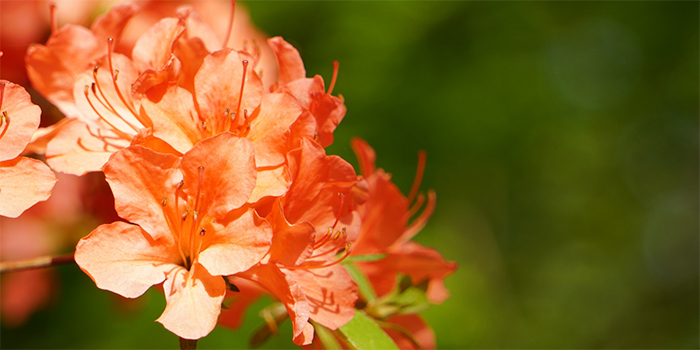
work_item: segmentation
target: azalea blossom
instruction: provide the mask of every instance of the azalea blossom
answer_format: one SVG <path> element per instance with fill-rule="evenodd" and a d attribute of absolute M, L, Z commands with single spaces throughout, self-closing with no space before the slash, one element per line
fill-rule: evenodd
<path fill-rule="evenodd" d="M 433 303 L 442 303 L 449 295 L 442 280 L 456 269 L 456 263 L 446 261 L 437 250 L 423 246 L 410 240 L 424 227 L 434 210 L 436 197 L 433 191 L 428 191 L 427 202 L 424 210 L 408 225 L 409 219 L 416 214 L 426 200 L 423 195 L 417 195 L 425 164 L 425 156 L 421 153 L 416 179 L 407 199 L 391 181 L 391 176 L 375 166 L 376 153 L 364 140 L 356 138 L 352 140 L 352 146 L 359 159 L 362 174 L 369 186 L 368 199 L 360 210 L 362 221 L 362 229 L 354 247 L 353 255 L 382 254 L 387 255 L 378 261 L 355 263 L 366 275 L 378 296 L 384 296 L 397 287 L 397 273 L 409 276 L 414 284 L 427 282 L 426 298 Z M 416 348 L 416 340 L 423 348 L 435 348 L 433 331 L 416 315 L 393 315 L 385 321 L 396 325 L 395 329 L 384 327 L 401 347 Z M 405 333 L 396 331 L 396 329 L 408 330 L 414 337 L 410 342 Z M 415 198 L 416 202 L 409 206 Z"/>
<path fill-rule="evenodd" d="M 273 294 L 285 305 L 292 320 L 294 331 L 294 342 L 299 345 L 307 345 L 313 340 L 314 331 L 308 319 L 334 330 L 351 320 L 355 312 L 354 306 L 357 299 L 357 286 L 348 273 L 339 263 L 350 254 L 351 248 L 350 240 L 356 237 L 359 226 L 357 208 L 364 198 L 363 192 L 355 190 L 359 180 L 350 164 L 336 156 L 327 156 L 320 145 L 309 139 L 304 139 L 301 148 L 290 152 L 289 157 L 294 180 L 288 192 L 274 202 L 267 217 L 273 228 L 272 246 L 269 252 L 260 264 L 231 278 L 231 282 L 246 279 L 256 282 Z M 220 322 L 226 325 L 235 326 L 240 318 L 241 307 L 223 312 Z"/>
<path fill-rule="evenodd" d="M 104 167 L 104 173 L 115 195 L 115 206 L 120 216 L 132 223 L 118 222 L 100 226 L 78 243 L 75 256 L 76 262 L 95 282 L 98 287 L 131 298 L 140 296 L 152 285 L 163 283 L 167 304 L 166 309 L 157 321 L 182 338 L 197 339 L 207 335 L 216 324 L 227 287 L 222 276 L 235 274 L 246 270 L 260 261 L 270 248 L 271 226 L 256 214 L 254 210 L 245 205 L 254 188 L 256 175 L 252 142 L 227 132 L 197 144 L 181 157 L 160 153 L 136 144 L 116 153 Z"/>
<path fill-rule="evenodd" d="M 40 201 L 47 200 L 56 181 L 54 173 L 41 161 L 25 157 L 19 156 L 25 148 L 39 125 L 41 109 L 31 102 L 29 94 L 20 86 L 5 80 L 0 80 L 0 216 L 17 217 L 30 207 Z"/>

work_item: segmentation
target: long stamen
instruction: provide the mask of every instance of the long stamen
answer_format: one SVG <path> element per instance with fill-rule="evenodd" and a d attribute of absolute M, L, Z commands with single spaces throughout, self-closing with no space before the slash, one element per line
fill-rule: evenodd
<path fill-rule="evenodd" d="M 333 240 L 336 242 L 335 245 L 330 248 L 324 250 L 324 252 L 313 255 L 308 258 L 309 259 L 315 258 L 327 255 L 334 253 L 343 245 L 346 238 L 346 234 L 345 230 L 342 230 L 342 231 L 335 232 L 337 233 L 333 236 Z M 342 240 L 338 240 L 338 239 L 341 234 L 342 232 L 343 238 Z"/>
<path fill-rule="evenodd" d="M 176 231 L 178 232 L 178 236 L 176 237 L 178 242 L 178 250 L 181 256 L 182 260 L 184 264 L 187 264 L 187 261 L 181 246 L 182 228 L 183 219 L 180 223 L 180 230 Z M 184 179 L 180 181 L 179 181 L 176 187 L 175 196 L 175 208 L 176 214 L 179 209 L 179 192 L 182 188 L 184 185 Z M 171 232 L 175 232 L 172 227 L 171 228 Z M 166 217 L 168 217 L 167 214 Z"/>
<path fill-rule="evenodd" d="M 0 139 L 4 136 L 9 128 L 10 120 L 9 116 L 7 112 L 8 111 L 4 111 L 3 110 L 2 115 L 0 118 L 0 125 L 3 125 L 4 123 L 4 127 L 1 133 L 0 134 Z"/>
<path fill-rule="evenodd" d="M 85 87 L 85 95 L 86 99 L 93 110 L 101 120 L 111 127 L 115 133 L 116 133 L 122 137 L 129 139 L 131 138 L 129 135 L 123 132 L 117 128 L 105 118 L 101 114 L 95 107 L 92 102 L 89 96 L 89 90 L 90 88 L 87 84 Z M 93 87 L 95 86 L 93 82 Z M 99 97 L 98 100 L 99 102 Z"/>
<path fill-rule="evenodd" d="M 108 63 L 113 84 L 114 88 L 118 95 L 121 101 L 127 108 L 141 124 L 146 125 L 130 104 L 126 101 L 119 88 L 117 82 L 118 71 L 115 73 L 112 62 L 112 54 L 114 42 L 113 38 L 108 38 Z"/>
<path fill-rule="evenodd" d="M 421 183 L 425 168 L 426 160 L 426 155 L 425 151 L 419 151 L 418 156 L 418 164 L 413 184 L 410 193 L 409 191 L 408 202 L 410 206 L 417 193 Z"/>
<path fill-rule="evenodd" d="M 203 166 L 199 166 L 198 169 L 199 180 L 197 190 L 197 194 L 195 200 L 195 206 L 194 204 L 192 223 L 190 230 L 190 235 L 189 248 L 190 258 L 194 259 L 194 253 L 193 249 L 194 243 L 194 232 L 198 223 L 198 219 L 199 203 L 201 191 L 204 168 Z"/>
<path fill-rule="evenodd" d="M 419 193 L 415 203 L 413 205 L 409 210 L 408 215 L 409 218 L 413 217 L 418 211 L 425 201 L 425 196 L 421 193 Z"/>
<path fill-rule="evenodd" d="M 200 237 L 199 244 L 194 256 L 192 259 L 192 263 L 194 264 L 194 263 L 197 259 L 201 250 L 203 243 L 203 239 L 206 233 L 206 229 L 204 228 L 203 227 L 200 231 L 199 235 Z"/>
<path fill-rule="evenodd" d="M 240 109 L 242 101 L 245 83 L 247 73 L 248 61 L 249 60 L 243 60 L 242 63 L 243 67 L 243 71 L 241 85 L 239 96 L 239 98 L 236 110 L 236 115 L 240 115 Z"/>
<path fill-rule="evenodd" d="M 340 204 L 338 214 L 336 215 L 336 219 L 333 225 L 332 224 L 332 229 L 334 230 L 338 223 L 341 216 L 344 204 L 345 198 L 345 194 L 343 193 L 339 193 L 340 200 Z"/>
<path fill-rule="evenodd" d="M 225 39 L 222 44 L 222 49 L 227 47 L 227 45 L 232 33 L 233 25 L 235 14 L 235 6 L 236 2 L 237 1 L 233 0 L 231 2 L 231 10 L 230 19 Z"/>
<path fill-rule="evenodd" d="M 332 262 L 324 264 L 316 265 L 308 264 L 313 262 L 308 261 L 301 265 L 295 266 L 290 266 L 284 268 L 286 269 L 306 269 L 306 270 L 322 268 L 333 266 L 340 263 L 344 260 L 351 254 L 352 248 L 352 243 L 349 242 L 345 244 L 345 251 L 343 256 Z"/>
<path fill-rule="evenodd" d="M 313 249 L 317 249 L 328 241 L 333 234 L 333 228 L 331 227 L 329 227 L 328 233 L 323 236 L 319 241 L 315 242 Z"/>
<path fill-rule="evenodd" d="M 339 63 L 338 61 L 334 61 L 333 64 L 333 69 L 334 67 L 332 78 L 327 94 L 330 95 L 332 92 L 334 88 L 336 81 L 338 73 Z"/>
<path fill-rule="evenodd" d="M 49 7 L 50 7 L 50 20 L 51 32 L 54 33 L 57 31 L 56 9 L 56 5 L 53 3 L 51 3 Z"/>

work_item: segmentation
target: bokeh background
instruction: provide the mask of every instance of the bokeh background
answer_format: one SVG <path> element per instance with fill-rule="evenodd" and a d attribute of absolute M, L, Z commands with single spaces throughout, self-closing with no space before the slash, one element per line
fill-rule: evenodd
<path fill-rule="evenodd" d="M 427 150 L 428 162 L 422 189 L 435 188 L 439 201 L 431 222 L 415 239 L 442 252 L 447 259 L 459 262 L 459 270 L 445 281 L 452 298 L 422 313 L 436 331 L 438 348 L 699 348 L 699 327 L 698 153 L 700 14 L 699 2 L 324 2 L 268 1 L 245 3 L 256 25 L 271 36 L 281 35 L 300 50 L 309 75 L 320 74 L 330 80 L 333 59 L 341 63 L 335 91 L 345 96 L 348 112 L 329 151 L 357 164 L 348 143 L 355 135 L 366 139 L 378 153 L 378 165 L 393 174 L 393 180 L 407 193 L 415 172 L 417 150 Z M 55 268 L 58 278 L 51 303 L 18 328 L 2 324 L 0 343 L 1 348 L 177 348 L 177 339 L 155 322 L 166 304 L 155 290 L 132 302 L 98 289 L 75 265 Z M 198 343 L 200 348 L 245 348 L 250 331 L 262 323 L 256 312 L 266 301 L 249 310 L 244 328 L 235 332 L 219 328 Z M 292 348 L 289 324 L 280 335 L 263 345 L 267 348 Z M 91 230 L 89 220 L 69 227 L 78 238 Z"/>

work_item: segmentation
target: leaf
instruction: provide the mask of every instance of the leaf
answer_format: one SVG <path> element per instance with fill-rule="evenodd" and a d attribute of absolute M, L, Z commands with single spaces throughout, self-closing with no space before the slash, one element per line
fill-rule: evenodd
<path fill-rule="evenodd" d="M 377 323 L 360 311 L 356 311 L 355 315 L 352 320 L 338 329 L 336 333 L 343 339 L 353 348 L 357 350 L 388 349 L 399 349 L 394 342 Z"/>
<path fill-rule="evenodd" d="M 347 264 L 355 262 L 370 262 L 380 260 L 387 256 L 387 254 L 369 254 L 371 255 L 366 255 L 352 256 L 348 257 L 343 260 L 342 264 Z"/>
<path fill-rule="evenodd" d="M 323 345 L 323 348 L 329 350 L 339 350 L 343 348 L 338 341 L 331 330 L 315 322 L 311 321 L 314 327 L 316 334 Z"/>
<path fill-rule="evenodd" d="M 368 302 L 373 302 L 377 298 L 373 288 L 371 284 L 364 274 L 353 264 L 342 264 L 351 276 L 353 280 L 357 283 L 359 293 L 362 298 Z"/>

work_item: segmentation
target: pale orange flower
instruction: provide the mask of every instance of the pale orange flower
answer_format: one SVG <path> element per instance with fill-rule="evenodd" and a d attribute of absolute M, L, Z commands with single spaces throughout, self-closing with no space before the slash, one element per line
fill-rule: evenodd
<path fill-rule="evenodd" d="M 246 270 L 260 261 L 270 248 L 271 230 L 269 224 L 245 205 L 254 188 L 256 175 L 252 143 L 248 140 L 223 133 L 198 143 L 180 158 L 174 155 L 158 153 L 142 146 L 132 146 L 116 153 L 104 167 L 104 172 L 115 196 L 115 205 L 120 217 L 136 224 L 120 222 L 100 226 L 78 244 L 75 255 L 76 263 L 94 280 L 98 287 L 131 298 L 140 296 L 151 286 L 163 282 L 167 305 L 165 310 L 157 321 L 182 338 L 197 339 L 207 335 L 216 325 L 226 290 L 225 282 L 220 276 L 233 274 Z"/>
<path fill-rule="evenodd" d="M 19 156 L 25 148 L 39 125 L 41 109 L 31 102 L 29 94 L 20 86 L 5 80 L 0 80 L 0 216 L 16 217 L 33 205 L 48 198 L 56 181 L 55 175 L 45 164 L 38 160 Z"/>

